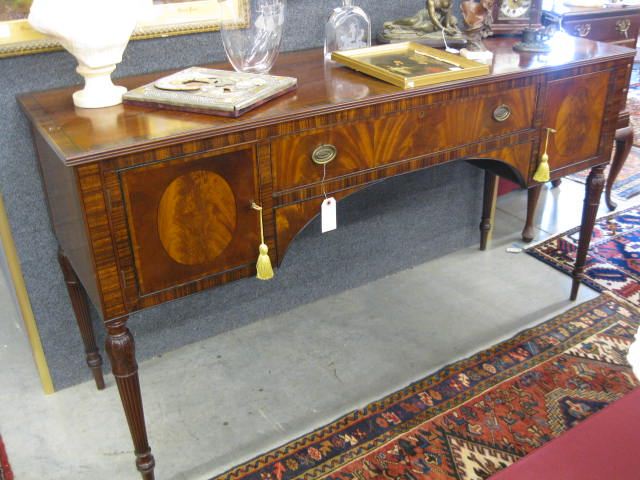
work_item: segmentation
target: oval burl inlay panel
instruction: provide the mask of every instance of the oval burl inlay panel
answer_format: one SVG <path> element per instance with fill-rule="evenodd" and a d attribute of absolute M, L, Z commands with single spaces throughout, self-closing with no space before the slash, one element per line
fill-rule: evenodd
<path fill-rule="evenodd" d="M 231 241 L 236 225 L 235 197 L 228 183 L 219 175 L 210 171 L 198 170 L 178 177 L 169 185 L 163 194 L 158 207 L 158 232 L 162 245 L 170 257 L 177 262 L 186 265 L 197 265 L 213 261 L 222 253 Z"/>

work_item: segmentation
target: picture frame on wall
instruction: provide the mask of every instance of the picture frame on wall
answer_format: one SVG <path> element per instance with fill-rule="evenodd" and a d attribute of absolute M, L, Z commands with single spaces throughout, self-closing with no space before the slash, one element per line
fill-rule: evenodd
<path fill-rule="evenodd" d="M 218 0 L 143 0 L 147 3 L 132 37 L 132 40 L 154 38 L 219 30 L 222 14 L 232 14 L 238 23 L 238 29 L 248 25 L 248 0 L 230 0 L 232 8 L 221 9 Z M 33 29 L 27 20 L 32 0 L 3 0 L 0 4 L 0 58 L 38 53 L 60 49 L 58 42 Z"/>

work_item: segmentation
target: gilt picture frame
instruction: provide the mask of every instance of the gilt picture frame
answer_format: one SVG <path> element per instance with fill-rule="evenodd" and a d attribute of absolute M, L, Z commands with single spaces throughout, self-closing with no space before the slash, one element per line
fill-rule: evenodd
<path fill-rule="evenodd" d="M 248 25 L 249 17 L 248 0 L 223 0 L 228 4 L 222 9 L 218 0 L 144 0 L 148 3 L 132 37 L 133 40 L 172 36 L 219 30 L 222 15 L 232 15 L 239 29 Z M 32 29 L 27 19 L 32 0 L 3 0 L 0 4 L 0 58 L 37 53 L 61 49 L 58 42 Z"/>
<path fill-rule="evenodd" d="M 331 53 L 333 60 L 355 70 L 405 89 L 435 84 L 443 82 L 490 74 L 490 66 L 414 42 L 403 42 Z"/>

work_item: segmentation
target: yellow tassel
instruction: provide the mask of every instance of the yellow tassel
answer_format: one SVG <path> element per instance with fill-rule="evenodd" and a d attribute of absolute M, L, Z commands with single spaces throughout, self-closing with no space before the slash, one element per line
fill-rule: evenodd
<path fill-rule="evenodd" d="M 543 183 L 550 181 L 550 172 L 549 157 L 547 152 L 548 148 L 549 137 L 551 133 L 556 133 L 556 130 L 550 128 L 546 128 L 547 132 L 546 137 L 544 153 L 541 157 L 539 164 L 533 178 L 535 181 Z"/>
<path fill-rule="evenodd" d="M 259 247 L 259 254 L 256 265 L 257 273 L 256 278 L 260 280 L 268 280 L 273 278 L 274 274 L 270 258 L 268 254 L 268 247 L 265 242 L 264 235 L 262 211 L 262 207 L 252 202 L 252 208 L 259 212 L 260 225 L 261 243 Z"/>
<path fill-rule="evenodd" d="M 549 158 L 547 153 L 544 153 L 541 158 L 540 162 L 533 178 L 535 181 L 543 183 L 550 181 L 550 175 Z"/>
<path fill-rule="evenodd" d="M 268 254 L 268 246 L 264 243 L 259 246 L 259 255 L 256 266 L 257 270 L 257 278 L 261 280 L 268 280 L 273 278 L 274 274 L 269 255 Z"/>

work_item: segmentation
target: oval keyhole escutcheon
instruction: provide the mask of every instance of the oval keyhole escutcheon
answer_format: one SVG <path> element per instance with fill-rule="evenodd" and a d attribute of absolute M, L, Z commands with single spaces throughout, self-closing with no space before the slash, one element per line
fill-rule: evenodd
<path fill-rule="evenodd" d="M 329 144 L 325 144 L 316 148 L 312 154 L 312 161 L 319 165 L 325 165 L 329 163 L 335 159 L 338 153 L 337 148 L 333 145 Z"/>

